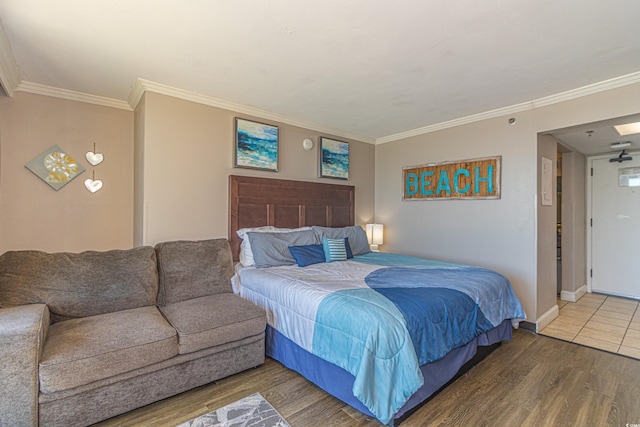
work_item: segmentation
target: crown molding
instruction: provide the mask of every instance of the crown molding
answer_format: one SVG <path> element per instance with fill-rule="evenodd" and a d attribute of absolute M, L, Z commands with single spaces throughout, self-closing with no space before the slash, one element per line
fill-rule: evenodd
<path fill-rule="evenodd" d="M 634 84 L 640 83 L 640 72 L 633 73 L 557 94 L 518 104 L 423 127 L 378 138 L 370 138 L 327 127 L 225 100 L 192 92 L 139 78 L 134 84 L 127 101 L 120 100 L 57 88 L 27 81 L 20 81 L 14 59 L 4 33 L 0 27 L 0 83 L 8 96 L 12 97 L 15 91 L 21 91 L 132 111 L 137 106 L 145 91 L 149 91 L 260 118 L 279 122 L 331 135 L 373 144 L 381 144 L 493 118 L 530 110 Z"/>
<path fill-rule="evenodd" d="M 531 109 L 532 107 L 530 102 L 524 103 L 502 108 L 476 114 L 419 128 L 412 130 L 399 133 L 376 139 L 376 144 L 381 144 L 424 134 L 430 133 L 441 130 L 455 127 L 484 120 L 502 116 L 507 114 L 511 114 Z"/>
<path fill-rule="evenodd" d="M 135 83 L 128 99 L 129 105 L 134 110 L 145 92 L 148 91 L 181 99 L 248 115 L 264 119 L 278 122 L 311 130 L 321 133 L 354 140 L 367 143 L 374 144 L 375 139 L 349 133 L 336 129 L 322 126 L 315 123 L 300 120 L 287 116 L 263 110 L 237 103 L 173 87 L 159 83 L 139 78 Z"/>
<path fill-rule="evenodd" d="M 132 111 L 132 109 L 126 101 L 79 92 L 53 87 L 31 82 L 23 81 L 17 86 L 16 91 L 20 91 L 48 96 L 98 105 Z"/>
<path fill-rule="evenodd" d="M 8 96 L 12 97 L 15 89 L 20 84 L 20 79 L 18 69 L 13 52 L 4 30 L 0 21 L 0 84 Z"/>
<path fill-rule="evenodd" d="M 533 107 L 534 108 L 551 105 L 574 99 L 610 90 L 626 86 L 633 84 L 640 83 L 640 72 L 637 72 L 614 78 L 572 90 L 549 96 L 532 101 Z"/>
<path fill-rule="evenodd" d="M 391 142 L 458 126 L 515 113 L 551 105 L 610 90 L 626 86 L 633 84 L 640 83 L 640 72 L 635 72 L 630 74 L 614 78 L 557 94 L 518 104 L 485 112 L 460 118 L 423 127 L 375 139 L 375 144 L 380 144 Z"/>
<path fill-rule="evenodd" d="M 129 106 L 135 111 L 139 102 L 142 98 L 146 89 L 146 85 L 145 84 L 146 80 L 137 78 L 134 83 L 127 99 Z"/>

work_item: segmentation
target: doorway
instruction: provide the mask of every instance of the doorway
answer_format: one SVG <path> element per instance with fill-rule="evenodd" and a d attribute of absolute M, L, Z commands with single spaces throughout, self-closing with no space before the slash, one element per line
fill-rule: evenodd
<path fill-rule="evenodd" d="M 561 152 L 561 177 L 554 176 L 554 186 L 559 177 L 559 193 L 553 200 L 557 207 L 546 206 L 538 202 L 536 211 L 537 237 L 537 315 L 539 326 L 552 319 L 558 314 L 558 290 L 563 301 L 576 302 L 586 293 L 591 290 L 590 269 L 586 261 L 591 262 L 590 244 L 587 240 L 590 236 L 590 231 L 587 225 L 588 171 L 587 157 L 604 156 L 612 152 L 612 146 L 623 141 L 629 142 L 631 152 L 640 150 L 640 133 L 621 135 L 614 126 L 640 122 L 640 113 L 619 117 L 538 133 L 538 199 L 544 196 L 540 183 L 542 169 L 540 163 L 542 157 L 556 161 Z"/>
<path fill-rule="evenodd" d="M 637 152 L 640 148 L 640 133 L 621 135 L 615 126 L 640 122 L 640 113 L 627 116 L 612 118 L 596 122 L 582 124 L 543 133 L 554 138 L 561 156 L 561 173 L 558 177 L 559 185 L 559 220 L 560 262 L 558 266 L 558 289 L 561 289 L 561 299 L 568 301 L 576 301 L 585 293 L 592 290 L 591 283 L 592 263 L 591 250 L 593 245 L 591 241 L 591 226 L 587 223 L 591 216 L 590 184 L 590 159 L 600 157 L 608 164 L 609 158 L 619 155 L 621 150 L 612 150 L 616 145 L 625 142 L 628 152 Z"/>

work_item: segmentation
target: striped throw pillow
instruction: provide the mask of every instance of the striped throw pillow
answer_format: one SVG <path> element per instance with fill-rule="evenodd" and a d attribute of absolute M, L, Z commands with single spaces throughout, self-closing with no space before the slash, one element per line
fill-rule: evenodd
<path fill-rule="evenodd" d="M 347 261 L 347 253 L 345 245 L 345 238 L 337 239 L 323 238 L 323 248 L 326 262 L 343 261 Z"/>

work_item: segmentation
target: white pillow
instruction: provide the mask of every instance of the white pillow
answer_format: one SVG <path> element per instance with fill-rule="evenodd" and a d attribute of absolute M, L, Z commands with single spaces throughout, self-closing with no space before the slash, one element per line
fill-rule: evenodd
<path fill-rule="evenodd" d="M 287 228 L 279 228 L 272 226 L 260 226 L 262 227 L 248 228 L 244 228 L 237 230 L 237 235 L 242 241 L 240 247 L 239 262 L 246 267 L 254 266 L 255 264 L 249 239 L 247 237 L 247 232 L 260 232 L 283 233 L 299 231 L 311 230 L 311 227 L 302 227 L 293 229 Z"/>

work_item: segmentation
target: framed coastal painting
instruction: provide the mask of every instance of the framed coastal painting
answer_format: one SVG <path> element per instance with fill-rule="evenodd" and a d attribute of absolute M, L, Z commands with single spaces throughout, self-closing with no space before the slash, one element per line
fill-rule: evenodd
<path fill-rule="evenodd" d="M 279 151 L 278 127 L 239 118 L 235 118 L 235 167 L 257 169 L 272 171 L 278 171 L 278 149 Z"/>
<path fill-rule="evenodd" d="M 349 143 L 328 138 L 321 137 L 319 147 L 320 153 L 319 157 L 320 161 L 319 168 L 319 176 L 324 177 L 340 179 L 349 179 Z"/>

